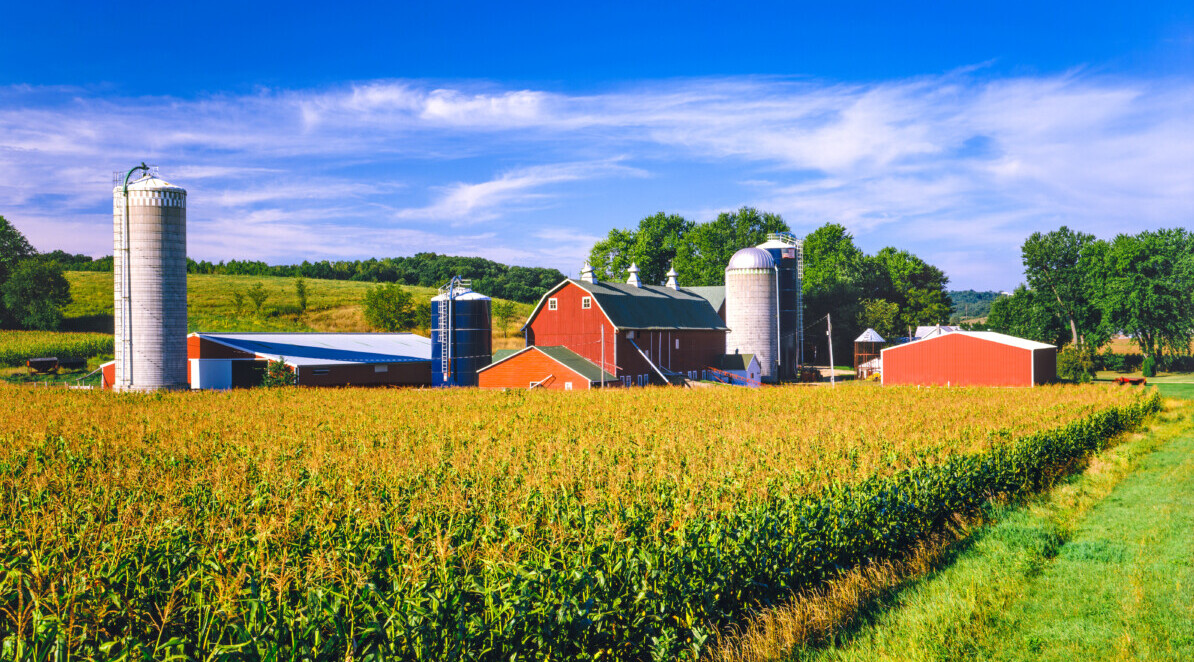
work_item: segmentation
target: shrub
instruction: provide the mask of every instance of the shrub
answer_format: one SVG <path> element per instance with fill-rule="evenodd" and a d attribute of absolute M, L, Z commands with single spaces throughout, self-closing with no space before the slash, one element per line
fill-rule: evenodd
<path fill-rule="evenodd" d="M 263 284 L 259 282 L 249 288 L 247 295 L 248 299 L 252 302 L 255 308 L 255 314 L 260 315 L 261 309 L 268 296 Z"/>
<path fill-rule="evenodd" d="M 1057 374 L 1060 379 L 1081 383 L 1087 383 L 1093 379 L 1094 371 L 1094 363 L 1092 353 L 1089 349 L 1076 347 L 1070 345 L 1062 349 L 1057 355 Z"/>
<path fill-rule="evenodd" d="M 266 370 L 263 376 L 262 385 L 266 387 L 277 387 L 292 386 L 297 383 L 297 376 L 292 368 L 285 362 L 284 357 L 277 360 L 272 360 L 268 362 Z"/>
<path fill-rule="evenodd" d="M 295 279 L 294 283 L 296 294 L 298 301 L 298 306 L 300 313 L 305 312 L 308 306 L 308 299 L 309 293 L 307 285 L 304 278 L 300 276 Z"/>
<path fill-rule="evenodd" d="M 1142 365 L 1142 373 L 1144 377 L 1155 377 L 1156 373 L 1156 362 L 1152 355 L 1144 358 Z"/>

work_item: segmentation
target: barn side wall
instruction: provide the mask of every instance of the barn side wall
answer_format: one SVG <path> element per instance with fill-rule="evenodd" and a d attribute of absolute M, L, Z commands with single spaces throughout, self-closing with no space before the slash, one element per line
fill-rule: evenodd
<path fill-rule="evenodd" d="M 718 357 L 725 353 L 726 335 L 723 331 L 640 331 L 635 332 L 634 342 L 654 364 L 664 369 L 679 373 L 702 370 L 707 367 L 716 365 Z M 618 377 L 629 376 L 633 380 L 639 375 L 653 375 L 654 371 L 641 356 L 623 332 L 618 337 Z"/>
<path fill-rule="evenodd" d="M 235 349 L 222 344 L 199 336 L 193 335 L 187 337 L 187 359 L 256 359 L 256 354 Z"/>
<path fill-rule="evenodd" d="M 431 361 L 413 361 L 409 362 L 382 364 L 335 364 L 320 366 L 301 366 L 298 370 L 298 383 L 302 386 L 379 386 L 384 385 L 407 386 L 429 386 L 431 382 Z M 383 373 L 376 370 L 379 366 L 387 368 Z M 327 373 L 316 374 L 323 371 Z"/>
<path fill-rule="evenodd" d="M 540 382 L 551 377 L 542 387 L 550 390 L 565 390 L 565 382 L 571 382 L 573 391 L 588 389 L 590 385 L 587 379 L 542 353 L 535 350 L 529 350 L 505 360 L 493 366 L 482 369 L 478 374 L 478 386 L 482 388 L 502 388 L 527 389 L 531 384 Z"/>
<path fill-rule="evenodd" d="M 939 337 L 890 348 L 883 351 L 883 384 L 888 385 L 1017 386 L 1031 386 L 1033 381 L 1032 350 L 1024 349 L 959 334 L 946 334 Z"/>
<path fill-rule="evenodd" d="M 1056 381 L 1056 364 L 1057 352 L 1056 348 L 1045 348 L 1034 350 L 1034 380 L 1036 384 L 1047 384 Z"/>

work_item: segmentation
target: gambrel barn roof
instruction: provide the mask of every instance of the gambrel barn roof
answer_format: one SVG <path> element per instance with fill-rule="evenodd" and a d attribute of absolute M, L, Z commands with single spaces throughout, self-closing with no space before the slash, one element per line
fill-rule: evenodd
<path fill-rule="evenodd" d="M 658 286 L 636 286 L 628 284 L 607 282 L 589 282 L 581 280 L 569 279 L 562 282 L 543 296 L 528 319 L 527 326 L 535 318 L 548 299 L 568 284 L 573 284 L 590 293 L 595 303 L 615 327 L 621 330 L 707 330 L 729 331 L 727 327 L 708 300 L 694 293 Z"/>

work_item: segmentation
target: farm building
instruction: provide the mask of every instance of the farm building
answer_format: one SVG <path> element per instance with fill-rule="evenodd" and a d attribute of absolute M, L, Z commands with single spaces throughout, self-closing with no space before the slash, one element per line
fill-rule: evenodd
<path fill-rule="evenodd" d="M 881 350 L 882 383 L 886 385 L 1031 386 L 1054 381 L 1056 373 L 1056 346 L 993 332 L 954 331 L 935 335 L 921 340 Z"/>
<path fill-rule="evenodd" d="M 673 276 L 667 286 L 643 285 L 638 277 L 638 269 L 632 266 L 628 283 L 601 282 L 594 278 L 591 269 L 586 268 L 581 278 L 562 281 L 542 297 L 523 328 L 527 346 L 562 347 L 592 363 L 626 385 L 673 382 L 681 378 L 697 379 L 704 368 L 715 365 L 719 356 L 725 353 L 727 327 L 706 298 L 678 287 Z M 506 367 L 486 377 L 482 386 L 524 388 L 549 376 L 549 365 L 531 365 L 545 360 L 542 353 L 523 353 L 505 359 Z M 507 374 L 512 375 L 507 382 L 498 377 Z"/>
<path fill-rule="evenodd" d="M 597 387 L 621 386 L 622 382 L 614 375 L 604 371 L 596 364 L 565 347 L 553 346 L 529 346 L 521 349 L 502 351 L 494 356 L 495 362 L 478 371 L 478 386 L 485 388 L 508 388 L 512 386 L 526 388 L 545 388 L 551 390 L 583 390 Z"/>
<path fill-rule="evenodd" d="M 760 385 L 762 377 L 762 369 L 755 355 L 736 353 L 734 354 L 726 354 L 718 357 L 718 361 L 713 367 L 738 379 L 733 383 L 745 384 L 753 386 Z"/>
<path fill-rule="evenodd" d="M 281 360 L 295 370 L 300 385 L 311 386 L 376 385 L 431 385 L 431 344 L 429 339 L 409 333 L 193 333 L 186 337 L 190 383 L 192 389 L 247 387 L 259 385 L 266 361 Z"/>

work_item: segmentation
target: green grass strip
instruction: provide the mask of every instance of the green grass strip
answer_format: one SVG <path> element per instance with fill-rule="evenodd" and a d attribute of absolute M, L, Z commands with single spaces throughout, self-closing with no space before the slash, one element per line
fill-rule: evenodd
<path fill-rule="evenodd" d="M 1194 659 L 1194 490 L 1194 422 L 1188 405 L 1161 416 L 1152 430 L 1096 455 L 1085 472 L 1024 507 L 998 506 L 991 510 L 998 523 L 975 534 L 962 545 L 955 560 L 947 567 L 872 606 L 856 628 L 840 634 L 835 646 L 794 652 L 793 660 L 1009 660 Z"/>

